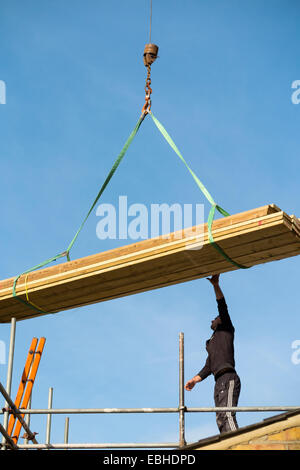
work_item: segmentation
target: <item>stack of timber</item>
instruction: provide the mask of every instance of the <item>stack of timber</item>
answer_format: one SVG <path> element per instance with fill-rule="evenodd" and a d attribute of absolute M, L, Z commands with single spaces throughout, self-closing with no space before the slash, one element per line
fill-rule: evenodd
<path fill-rule="evenodd" d="M 47 313 L 52 313 L 155 289 L 201 278 L 216 273 L 224 273 L 238 268 L 222 256 L 209 242 L 207 224 L 203 224 L 181 231 L 136 243 L 32 272 L 28 275 L 25 286 L 25 275 L 18 279 L 16 291 L 19 298 L 26 300 L 26 288 L 29 300 Z M 215 220 L 212 231 L 215 242 L 236 262 L 247 267 L 291 257 L 300 254 L 300 220 L 294 216 L 289 216 L 273 204 Z M 0 282 L 0 323 L 9 322 L 13 316 L 18 320 L 34 317 L 43 314 L 24 304 L 13 296 L 13 277 Z"/>

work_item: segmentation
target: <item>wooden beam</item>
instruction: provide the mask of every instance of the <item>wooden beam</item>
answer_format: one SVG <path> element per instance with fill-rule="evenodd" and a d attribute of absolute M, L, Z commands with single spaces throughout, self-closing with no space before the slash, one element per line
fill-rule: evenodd
<path fill-rule="evenodd" d="M 30 300 L 48 313 L 53 313 L 82 306 L 164 287 L 205 277 L 213 273 L 224 273 L 238 268 L 229 262 L 209 243 L 207 224 L 199 226 L 172 233 L 167 236 L 147 240 L 39 270 L 30 273 L 27 278 L 27 292 Z M 300 222 L 295 216 L 289 216 L 274 205 L 267 205 L 259 208 L 215 220 L 213 226 L 213 236 L 215 241 L 235 261 L 248 267 L 293 256 L 300 254 Z M 0 282 L 0 322 L 9 322 L 13 315 L 18 320 L 35 317 L 40 314 L 31 307 L 20 302 L 12 295 L 13 277 Z M 17 296 L 26 301 L 25 277 L 23 274 L 17 282 Z"/>

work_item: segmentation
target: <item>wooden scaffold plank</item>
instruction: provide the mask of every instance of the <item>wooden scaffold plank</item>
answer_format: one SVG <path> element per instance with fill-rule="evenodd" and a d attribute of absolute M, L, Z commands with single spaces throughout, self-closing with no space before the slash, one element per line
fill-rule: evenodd
<path fill-rule="evenodd" d="M 26 301 L 26 288 L 29 300 L 47 313 L 55 313 L 61 311 L 172 285 L 205 277 L 214 273 L 224 273 L 238 268 L 223 257 L 209 242 L 207 224 L 201 225 L 152 239 L 146 240 L 58 265 L 34 271 L 28 274 L 25 287 L 25 275 L 19 278 L 16 291 L 19 298 Z M 288 215 L 272 204 L 255 209 L 215 220 L 212 232 L 214 240 L 235 262 L 249 267 L 294 256 L 300 254 L 300 223 L 297 217 Z M 0 282 L 0 322 L 9 322 L 13 315 L 18 320 L 35 317 L 42 314 L 15 298 L 12 292 L 14 277 Z"/>

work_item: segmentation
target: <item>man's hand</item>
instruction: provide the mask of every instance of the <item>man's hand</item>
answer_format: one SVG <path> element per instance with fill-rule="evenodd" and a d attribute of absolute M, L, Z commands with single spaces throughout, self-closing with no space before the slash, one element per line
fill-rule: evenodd
<path fill-rule="evenodd" d="M 211 278 L 207 278 L 213 286 L 218 286 L 219 284 L 219 278 L 220 274 L 215 274 L 214 276 L 213 274 Z"/>
<path fill-rule="evenodd" d="M 211 278 L 207 278 L 212 285 L 213 285 L 217 301 L 224 297 L 224 295 L 219 285 L 219 278 L 220 274 L 214 274 L 216 275 L 212 275 Z"/>
<path fill-rule="evenodd" d="M 201 381 L 202 380 L 199 375 L 197 375 L 191 379 L 186 383 L 184 388 L 188 391 L 191 391 L 194 387 L 196 384 L 197 383 Z"/>

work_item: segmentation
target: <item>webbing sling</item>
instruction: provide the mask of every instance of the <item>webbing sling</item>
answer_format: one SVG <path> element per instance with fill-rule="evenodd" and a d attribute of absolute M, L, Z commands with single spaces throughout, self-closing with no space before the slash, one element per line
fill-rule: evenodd
<path fill-rule="evenodd" d="M 146 115 L 142 115 L 138 121 L 134 129 L 127 140 L 124 146 L 114 164 L 103 184 L 96 198 L 79 228 L 67 249 L 67 253 L 69 253 L 85 223 L 101 196 L 108 184 L 115 172 L 122 160 L 125 154 L 133 140 L 141 125 Z"/>
<path fill-rule="evenodd" d="M 13 288 L 12 292 L 14 297 L 19 301 L 24 304 L 41 313 L 51 313 L 47 312 L 35 304 L 29 301 L 27 289 L 27 284 L 25 285 L 26 295 L 26 301 L 19 297 L 16 292 L 16 286 L 19 279 L 22 275 L 26 274 L 26 275 L 33 271 L 43 267 L 58 259 L 66 256 L 69 262 L 70 260 L 69 253 L 89 216 L 97 203 L 108 184 L 122 160 L 125 154 L 133 140 L 139 129 L 146 115 L 144 113 L 139 119 L 135 127 L 128 138 L 125 144 L 117 158 L 114 163 L 109 173 L 99 191 L 94 201 L 79 228 L 75 234 L 66 251 L 63 252 L 27 270 L 16 277 L 13 284 Z"/>
<path fill-rule="evenodd" d="M 209 241 L 212 245 L 224 258 L 235 266 L 242 269 L 248 269 L 248 267 L 240 264 L 235 261 L 229 257 L 219 245 L 214 241 L 212 233 L 212 226 L 216 209 L 225 217 L 231 215 L 217 204 L 215 202 L 210 194 L 194 172 L 188 165 L 174 142 L 164 127 L 152 113 L 151 111 L 149 112 L 155 124 L 165 139 L 171 147 L 179 157 L 186 167 L 191 174 L 196 183 L 211 205 L 207 225 L 208 223 L 208 227 Z"/>
<path fill-rule="evenodd" d="M 58 259 L 66 256 L 69 262 L 70 260 L 69 253 L 89 216 L 100 198 L 115 172 L 122 160 L 131 143 L 139 129 L 146 115 L 144 113 L 139 119 L 135 127 L 126 142 L 104 182 L 88 212 L 69 245 L 67 250 L 25 271 L 16 277 L 13 284 L 13 296 L 22 303 L 41 313 L 51 313 L 44 310 L 29 300 L 27 289 L 27 276 L 25 286 L 26 296 L 26 301 L 19 297 L 16 292 L 16 286 L 19 279 L 23 274 L 27 275 L 31 272 L 45 266 Z M 230 258 L 218 244 L 214 241 L 212 233 L 212 226 L 216 209 L 225 217 L 231 215 L 216 203 L 206 188 L 186 162 L 176 145 L 161 123 L 154 116 L 151 111 L 148 111 L 157 127 L 163 136 L 184 164 L 192 176 L 196 183 L 211 205 L 207 223 L 208 227 L 209 241 L 212 245 L 224 258 L 235 266 L 242 269 L 248 269 L 248 267 L 240 264 Z"/>

